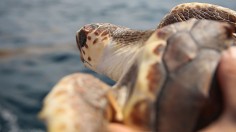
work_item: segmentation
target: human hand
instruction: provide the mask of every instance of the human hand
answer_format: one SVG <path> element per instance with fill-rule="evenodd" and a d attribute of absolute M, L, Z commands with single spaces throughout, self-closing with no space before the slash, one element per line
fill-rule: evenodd
<path fill-rule="evenodd" d="M 218 69 L 218 78 L 223 95 L 224 103 L 224 111 L 220 118 L 216 121 L 211 124 L 211 125 L 201 131 L 208 132 L 236 132 L 236 47 L 231 47 L 231 48 L 224 52 L 223 52 L 222 56 Z"/>

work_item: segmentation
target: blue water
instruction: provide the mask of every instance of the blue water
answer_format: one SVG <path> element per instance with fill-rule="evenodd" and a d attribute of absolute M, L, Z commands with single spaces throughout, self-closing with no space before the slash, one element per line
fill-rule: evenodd
<path fill-rule="evenodd" d="M 174 6 L 178 4 L 191 1 L 183 0 L 176 1 L 168 0 L 163 1 L 153 0 L 121 0 L 117 1 L 105 0 L 96 1 L 96 0 L 12 0 L 1 0 L 0 2 L 0 132 L 45 132 L 45 126 L 38 120 L 36 116 L 41 107 L 42 101 L 45 96 L 59 79 L 66 75 L 77 72 L 84 72 L 93 74 L 109 84 L 112 85 L 114 82 L 83 67 L 80 61 L 75 41 L 75 32 L 84 24 L 96 22 L 107 22 L 125 26 L 138 29 L 148 29 L 156 27 L 161 18 Z M 206 2 L 221 5 L 236 10 L 236 0 L 202 0 L 198 2 Z M 4 57 L 1 53 L 3 51 Z"/>

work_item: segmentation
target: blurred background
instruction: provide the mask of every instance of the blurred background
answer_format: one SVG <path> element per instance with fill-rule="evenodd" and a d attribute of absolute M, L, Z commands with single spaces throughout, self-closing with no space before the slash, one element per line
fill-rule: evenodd
<path fill-rule="evenodd" d="M 84 72 L 93 74 L 112 86 L 114 82 L 105 77 L 98 75 L 87 69 L 81 64 L 78 50 L 77 50 L 75 38 L 75 32 L 85 24 L 97 22 L 107 22 L 138 29 L 148 29 L 155 28 L 163 16 L 175 5 L 186 2 L 194 2 L 191 0 L 180 0 L 176 1 L 170 0 L 121 0 L 117 1 L 111 0 L 88 0 L 84 1 L 80 0 L 1 0 L 0 3 L 0 132 L 46 132 L 44 124 L 37 119 L 37 114 L 42 106 L 42 100 L 51 89 L 63 76 L 77 72 Z M 216 4 L 236 10 L 236 0 L 198 0 L 198 2 L 204 2 Z"/>

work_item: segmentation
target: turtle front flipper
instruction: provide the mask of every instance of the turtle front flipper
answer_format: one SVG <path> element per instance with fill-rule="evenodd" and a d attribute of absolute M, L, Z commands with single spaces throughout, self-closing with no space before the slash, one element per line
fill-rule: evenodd
<path fill-rule="evenodd" d="M 114 94 L 111 88 L 107 85 L 99 80 L 95 78 L 91 75 L 80 73 L 69 75 L 65 77 L 60 81 L 58 83 L 47 96 L 44 101 L 44 106 L 42 110 L 39 115 L 40 118 L 46 121 L 48 130 L 48 132 L 106 132 L 108 122 L 114 118 L 122 118 L 121 112 L 117 106 Z"/>
<path fill-rule="evenodd" d="M 167 25 L 173 24 L 174 23 L 188 20 L 192 18 L 201 19 L 215 20 L 218 21 L 227 22 L 231 24 L 235 27 L 235 31 L 236 29 L 236 11 L 223 7 L 216 5 L 204 3 L 200 3 L 194 2 L 192 3 L 186 3 L 178 5 L 171 10 L 171 12 L 164 17 L 158 26 L 158 28 L 161 28 Z"/>
<path fill-rule="evenodd" d="M 138 72 L 134 83 L 134 87 L 130 89 L 129 97 L 124 107 L 124 123 L 135 128 L 148 131 L 171 132 L 191 132 L 199 129 L 210 123 L 218 117 L 222 109 L 221 96 L 216 80 L 214 80 L 216 67 L 217 67 L 222 51 L 233 45 L 232 33 L 234 29 L 229 24 L 212 21 L 192 19 L 188 21 L 167 26 L 156 31 L 149 39 L 145 45 L 143 50 L 139 57 L 137 57 Z"/>

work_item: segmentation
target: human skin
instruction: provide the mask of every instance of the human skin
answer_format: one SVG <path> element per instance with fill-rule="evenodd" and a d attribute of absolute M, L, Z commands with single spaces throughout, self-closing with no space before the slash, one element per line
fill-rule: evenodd
<path fill-rule="evenodd" d="M 236 47 L 233 47 L 223 53 L 218 69 L 218 79 L 220 83 L 221 88 L 223 93 L 224 102 L 225 108 L 224 106 L 224 111 L 220 118 L 216 121 L 206 128 L 201 131 L 208 132 L 236 132 Z"/>
<path fill-rule="evenodd" d="M 223 113 L 217 121 L 213 122 L 213 123 L 202 130 L 199 131 L 206 132 L 236 132 L 236 47 L 232 47 L 222 53 L 222 57 L 219 64 L 217 71 L 218 80 L 222 89 L 225 107 L 224 105 L 224 111 Z M 134 130 L 126 126 L 120 124 L 112 123 L 108 126 L 108 128 L 109 132 L 139 132 L 138 130 Z"/>

